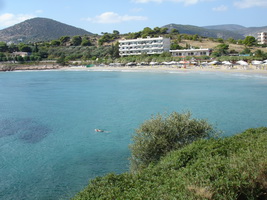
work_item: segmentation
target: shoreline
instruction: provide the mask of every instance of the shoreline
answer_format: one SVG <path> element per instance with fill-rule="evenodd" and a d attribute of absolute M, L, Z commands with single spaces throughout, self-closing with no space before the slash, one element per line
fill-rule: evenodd
<path fill-rule="evenodd" d="M 227 66 L 223 65 L 214 67 L 215 66 L 209 67 L 192 66 L 185 68 L 179 68 L 175 66 L 162 66 L 158 65 L 160 66 L 136 66 L 132 67 L 124 66 L 119 67 L 113 66 L 103 66 L 85 67 L 81 66 L 73 67 L 63 67 L 58 69 L 58 70 L 63 71 L 121 71 L 142 72 L 179 72 L 183 73 L 190 72 L 213 72 L 232 73 L 237 73 L 256 74 L 260 74 L 267 75 L 267 69 L 258 69 L 254 66 L 245 68 L 230 68 Z"/>
<path fill-rule="evenodd" d="M 265 66 L 261 69 L 256 66 L 252 65 L 246 66 L 238 66 L 230 67 L 226 65 L 202 66 L 187 66 L 186 68 L 174 66 L 159 65 L 151 66 L 148 65 L 142 66 L 100 66 L 87 67 L 83 66 L 62 66 L 51 64 L 53 65 L 47 65 L 43 65 L 23 66 L 14 66 L 10 69 L 4 69 L 0 67 L 0 72 L 3 71 L 39 71 L 39 70 L 44 71 L 49 71 L 53 70 L 58 71 L 122 71 L 127 72 L 125 71 L 132 72 L 178 72 L 182 73 L 191 72 L 211 72 L 234 73 L 257 74 L 267 75 L 267 66 Z"/>

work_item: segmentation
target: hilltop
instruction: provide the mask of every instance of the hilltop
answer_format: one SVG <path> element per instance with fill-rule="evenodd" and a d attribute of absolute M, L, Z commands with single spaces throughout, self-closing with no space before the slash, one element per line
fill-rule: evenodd
<path fill-rule="evenodd" d="M 247 36 L 254 36 L 256 39 L 259 32 L 266 32 L 267 30 L 267 26 L 261 27 L 246 27 L 234 24 L 215 25 L 211 26 L 204 26 L 202 27 L 189 25 L 173 24 L 169 24 L 162 27 L 167 28 L 169 29 L 167 30 L 176 29 L 182 34 L 192 34 L 190 35 L 198 34 L 198 35 L 203 37 L 220 38 L 226 39 L 231 38 L 238 40 L 239 39 L 243 39 Z"/>
<path fill-rule="evenodd" d="M 237 33 L 245 37 L 248 36 L 255 36 L 253 37 L 257 38 L 257 34 L 260 32 L 267 32 L 267 26 L 259 27 L 246 27 L 234 24 L 224 24 L 226 25 L 222 25 L 206 26 L 202 28 L 204 28 L 212 30 L 223 30 Z"/>
<path fill-rule="evenodd" d="M 25 43 L 30 42 L 46 41 L 60 38 L 62 36 L 88 35 L 89 35 L 93 34 L 89 32 L 80 28 L 77 28 L 51 19 L 45 18 L 33 18 L 20 23 L 5 29 L 1 30 L 0 31 L 0 41 L 16 43 L 23 42 Z"/>
<path fill-rule="evenodd" d="M 203 37 L 220 38 L 227 39 L 231 37 L 231 38 L 238 39 L 243 39 L 245 38 L 243 35 L 232 31 L 219 29 L 210 29 L 203 27 L 189 25 L 173 24 L 169 24 L 162 27 L 167 28 L 170 30 L 172 29 L 176 29 L 178 30 L 180 34 L 189 34 L 194 35 L 196 34 Z"/>

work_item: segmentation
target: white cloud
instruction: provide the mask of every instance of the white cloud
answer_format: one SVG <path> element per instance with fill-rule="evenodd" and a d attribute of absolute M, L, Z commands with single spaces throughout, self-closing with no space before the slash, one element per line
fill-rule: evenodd
<path fill-rule="evenodd" d="M 147 17 L 141 16 L 132 16 L 126 15 L 120 16 L 119 14 L 112 12 L 105 12 L 100 15 L 93 18 L 88 18 L 85 20 L 95 23 L 108 24 L 115 23 L 119 23 L 127 21 L 142 21 L 147 20 Z"/>
<path fill-rule="evenodd" d="M 137 13 L 143 11 L 143 8 L 135 8 L 131 9 L 131 12 Z"/>
<path fill-rule="evenodd" d="M 208 1 L 212 1 L 210 0 L 131 0 L 135 3 L 145 3 L 154 2 L 158 3 L 169 2 L 182 3 L 187 6 L 189 5 L 193 5 L 198 3 L 201 2 Z"/>
<path fill-rule="evenodd" d="M 0 15 L 0 23 L 2 27 L 4 27 L 11 26 L 24 21 L 31 18 L 34 18 L 35 16 L 28 14 L 20 14 L 16 15 L 11 13 L 7 13 Z"/>
<path fill-rule="evenodd" d="M 242 0 L 234 2 L 234 5 L 239 8 L 244 8 L 259 7 L 267 7 L 267 0 Z"/>
<path fill-rule="evenodd" d="M 228 7 L 224 5 L 221 5 L 221 6 L 213 8 L 212 10 L 216 12 L 223 12 L 228 10 Z"/>
<path fill-rule="evenodd" d="M 35 13 L 39 14 L 43 13 L 43 10 L 36 10 Z"/>

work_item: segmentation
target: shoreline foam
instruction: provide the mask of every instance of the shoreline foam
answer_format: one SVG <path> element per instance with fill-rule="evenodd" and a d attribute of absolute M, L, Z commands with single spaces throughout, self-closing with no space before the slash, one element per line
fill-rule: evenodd
<path fill-rule="evenodd" d="M 257 69 L 256 66 L 252 66 L 245 68 L 242 69 L 241 66 L 238 68 L 230 68 L 227 66 L 221 65 L 223 66 L 202 67 L 196 66 L 192 66 L 185 68 L 179 68 L 175 66 L 136 66 L 132 67 L 124 66 L 126 67 L 104 66 L 99 66 L 89 67 L 89 68 L 81 66 L 75 67 L 63 67 L 58 69 L 58 70 L 63 71 L 119 71 L 128 72 L 126 71 L 133 72 L 176 72 L 180 73 L 193 72 L 213 72 L 234 73 L 243 73 L 256 74 L 260 74 L 267 75 L 267 69 Z"/>

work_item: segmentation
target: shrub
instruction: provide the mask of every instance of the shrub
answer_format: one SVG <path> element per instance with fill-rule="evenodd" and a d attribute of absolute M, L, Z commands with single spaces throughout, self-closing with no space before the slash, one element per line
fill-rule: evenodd
<path fill-rule="evenodd" d="M 262 200 L 267 199 L 267 150 L 266 146 L 267 136 L 267 127 L 253 129 L 249 129 L 243 133 L 230 137 L 209 140 L 201 139 L 190 144 L 181 149 L 170 152 L 165 156 L 155 165 L 151 165 L 138 173 L 125 173 L 118 175 L 110 174 L 103 177 L 99 177 L 91 181 L 87 188 L 75 196 L 74 200 L 101 199 L 175 199 L 206 200 L 210 199 L 217 200 L 231 200 L 229 199 L 244 200 L 250 199 L 257 200 Z"/>
<path fill-rule="evenodd" d="M 172 112 L 169 116 L 163 116 L 159 114 L 146 121 L 137 129 L 135 134 L 133 137 L 133 144 L 130 145 L 131 152 L 132 154 L 130 159 L 131 163 L 131 171 L 137 171 L 146 167 L 151 163 L 157 162 L 161 157 L 165 155 L 169 152 L 173 150 L 179 149 L 192 142 L 200 138 L 206 138 L 214 135 L 215 131 L 212 125 L 211 125 L 205 120 L 191 119 L 191 113 L 189 112 L 184 113 L 180 114 L 176 112 Z"/>

